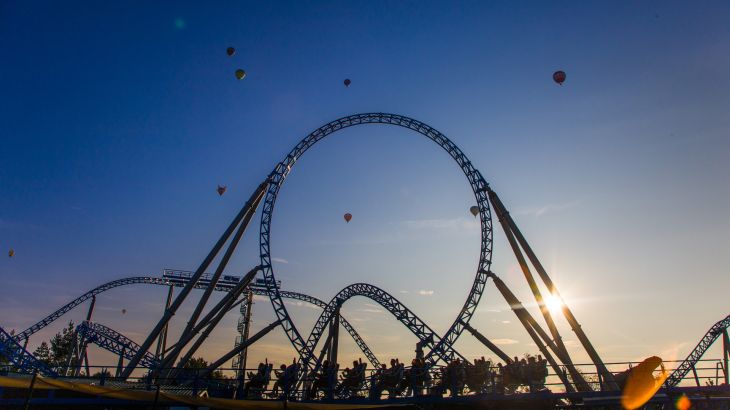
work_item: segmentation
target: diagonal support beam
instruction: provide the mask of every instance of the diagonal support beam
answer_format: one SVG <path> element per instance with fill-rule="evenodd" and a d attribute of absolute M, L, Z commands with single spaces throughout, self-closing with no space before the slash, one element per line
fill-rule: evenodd
<path fill-rule="evenodd" d="M 157 338 L 165 326 L 175 314 L 199 280 L 241 221 L 250 210 L 256 198 L 260 196 L 269 184 L 269 177 L 265 181 L 260 184 L 253 194 L 240 211 L 200 265 L 191 279 L 178 295 L 173 303 L 150 333 L 145 341 L 143 342 L 139 351 L 129 363 L 122 373 L 122 378 L 128 378 L 141 359 L 143 354 L 149 350 L 152 344 Z"/>
<path fill-rule="evenodd" d="M 487 188 L 490 195 L 490 199 L 495 207 L 499 208 L 504 212 L 502 216 L 504 219 L 533 266 L 553 297 L 556 297 L 560 301 L 563 314 L 594 364 L 608 390 L 619 390 L 618 386 L 612 373 L 608 370 L 590 341 L 570 309 L 565 302 L 554 283 L 541 263 L 539 259 L 519 229 L 502 202 L 496 193 L 489 188 Z"/>
<path fill-rule="evenodd" d="M 211 279 L 209 285 L 205 290 L 197 306 L 191 315 L 185 328 L 182 333 L 183 335 L 191 331 L 201 314 L 221 276 L 243 235 L 260 202 L 265 191 L 261 190 L 254 200 L 227 249 Z"/>
<path fill-rule="evenodd" d="M 462 321 L 462 326 L 468 331 L 479 341 L 487 347 L 488 349 L 494 353 L 507 364 L 514 362 L 510 357 L 495 344 L 475 329 L 469 324 Z"/>
<path fill-rule="evenodd" d="M 573 362 L 563 342 L 560 334 L 549 310 L 545 303 L 539 288 L 536 282 L 521 250 L 516 240 L 508 222 L 509 212 L 506 210 L 494 191 L 488 190 L 490 200 L 497 215 L 500 223 L 516 258 L 526 279 L 551 334 L 556 347 L 555 353 L 568 370 L 579 391 L 592 391 L 592 389 L 575 367 Z"/>
<path fill-rule="evenodd" d="M 555 347 L 553 343 L 522 304 L 501 279 L 493 272 L 489 272 L 496 286 L 507 302 L 539 349 L 569 392 L 574 392 L 575 389 L 570 382 L 567 377 L 553 357 L 549 350 L 547 349 L 546 344 L 555 352 Z"/>
<path fill-rule="evenodd" d="M 169 354 L 161 364 L 161 369 L 169 369 L 167 372 L 167 377 L 171 377 L 176 374 L 178 369 L 183 368 L 200 346 L 206 339 L 215 327 L 225 315 L 234 305 L 239 297 L 249 286 L 260 269 L 261 271 L 261 266 L 257 266 L 249 271 L 230 292 L 213 307 L 200 322 L 196 327 L 182 337 L 176 345 L 174 350 Z M 195 343 L 186 353 L 179 363 L 176 369 L 172 368 L 174 361 L 181 350 L 188 343 L 205 327 L 205 330 Z"/>
<path fill-rule="evenodd" d="M 258 195 L 253 200 L 252 206 L 244 217 L 219 264 L 209 284 L 190 318 L 177 343 L 176 348 L 171 351 L 169 355 L 169 359 L 164 360 L 167 363 L 173 364 L 182 350 L 190 339 L 190 334 L 215 287 L 227 264 L 234 252 L 263 196 L 263 191 L 260 191 Z M 187 340 L 184 344 L 182 340 Z"/>
<path fill-rule="evenodd" d="M 200 373 L 200 377 L 204 378 L 237 355 L 243 350 L 263 337 L 280 324 L 282 320 L 277 320 L 261 330 L 223 356 Z"/>

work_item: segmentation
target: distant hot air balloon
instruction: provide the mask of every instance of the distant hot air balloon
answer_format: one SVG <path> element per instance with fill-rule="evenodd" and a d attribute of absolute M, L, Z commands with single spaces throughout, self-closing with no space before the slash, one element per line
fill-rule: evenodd
<path fill-rule="evenodd" d="M 479 213 L 479 207 L 477 206 L 472 206 L 471 208 L 470 206 L 470 211 L 475 218 Z"/>
<path fill-rule="evenodd" d="M 226 192 L 227 188 L 226 186 L 222 186 L 218 185 L 217 190 L 218 193 L 220 197 L 221 196 Z"/>
<path fill-rule="evenodd" d="M 350 213 L 346 213 L 344 216 L 345 221 L 348 223 L 349 223 L 352 218 L 352 215 Z"/>
<path fill-rule="evenodd" d="M 237 69 L 235 73 L 236 78 L 239 80 L 241 80 L 245 78 L 247 74 L 246 73 L 243 69 Z"/>
<path fill-rule="evenodd" d="M 127 310 L 126 309 L 122 309 L 122 314 L 126 314 L 127 312 Z"/>
<path fill-rule="evenodd" d="M 10 249 L 8 252 L 8 257 L 12 258 L 14 255 L 15 254 L 14 249 Z"/>
<path fill-rule="evenodd" d="M 563 71 L 555 71 L 553 75 L 553 80 L 560 85 L 566 80 L 566 73 Z"/>
<path fill-rule="evenodd" d="M 234 47 L 228 47 L 226 51 L 226 52 L 228 56 L 232 56 L 234 55 L 236 51 Z"/>
<path fill-rule="evenodd" d="M 351 85 L 351 81 L 349 78 L 344 80 L 344 85 L 347 87 L 349 87 L 350 83 Z"/>

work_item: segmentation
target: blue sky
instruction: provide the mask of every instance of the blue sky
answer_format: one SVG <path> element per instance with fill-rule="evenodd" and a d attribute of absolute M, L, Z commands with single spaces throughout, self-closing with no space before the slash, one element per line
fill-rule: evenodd
<path fill-rule="evenodd" d="M 159 275 L 164 267 L 194 269 L 256 186 L 301 137 L 330 120 L 357 112 L 382 111 L 412 116 L 440 130 L 458 144 L 506 203 L 606 360 L 632 360 L 654 354 L 684 356 L 712 323 L 726 315 L 728 229 L 730 96 L 729 5 L 724 2 L 553 2 L 291 2 L 80 4 L 5 2 L 0 9 L 0 249 L 15 248 L 15 258 L 1 257 L 0 326 L 22 329 L 67 301 L 104 282 L 131 275 Z M 282 287 L 328 299 L 350 282 L 371 282 L 393 293 L 438 331 L 445 331 L 462 305 L 474 275 L 479 249 L 477 223 L 467 211 L 474 199 L 458 167 L 436 145 L 406 130 L 372 126 L 342 131 L 314 147 L 298 163 L 278 197 L 271 245 Z M 161 310 L 165 290 L 137 287 L 102 295 L 96 319 L 140 341 Z M 346 311 L 379 355 L 409 357 L 416 340 L 366 300 L 353 300 Z M 536 350 L 491 284 L 472 323 L 514 355 Z M 498 227 L 493 266 L 525 303 L 531 296 Z M 231 263 L 230 273 L 242 273 L 258 262 L 258 217 Z M 271 334 L 254 351 L 254 357 L 284 358 L 293 354 L 282 334 Z M 232 314 L 210 342 L 205 354 L 212 358 L 233 344 L 236 317 Z M 307 333 L 318 311 L 292 305 L 299 328 Z M 267 300 L 256 304 L 255 326 L 263 326 L 274 318 Z M 472 356 L 484 352 L 466 335 L 458 347 Z M 562 88 L 550 80 L 557 68 L 568 72 Z M 237 67 L 248 71 L 243 82 L 233 78 Z M 215 194 L 217 183 L 229 186 L 223 198 Z M 354 215 L 350 225 L 341 220 L 346 211 Z M 227 46 L 237 47 L 235 57 L 224 54 Z M 32 339 L 33 346 L 57 328 Z M 69 315 L 78 321 L 84 312 Z"/>

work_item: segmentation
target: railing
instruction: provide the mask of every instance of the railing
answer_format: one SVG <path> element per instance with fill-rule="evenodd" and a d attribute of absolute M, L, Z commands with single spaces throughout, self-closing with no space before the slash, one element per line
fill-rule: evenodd
<path fill-rule="evenodd" d="M 171 269 L 163 269 L 163 278 L 168 280 L 173 283 L 180 284 L 186 284 L 193 277 L 194 272 L 185 270 Z M 216 286 L 218 288 L 227 288 L 231 289 L 239 283 L 242 277 L 233 275 L 222 275 L 219 280 Z M 206 285 L 210 283 L 213 277 L 213 273 L 204 273 L 197 283 L 201 285 Z M 265 284 L 264 280 L 259 278 L 254 280 L 251 286 L 256 287 L 265 288 Z M 280 281 L 277 281 L 277 288 L 280 284 Z"/>
<path fill-rule="evenodd" d="M 160 390 L 175 394 L 198 396 L 204 392 L 211 397 L 219 397 L 245 399 L 281 399 L 285 396 L 292 400 L 343 399 L 374 400 L 424 396 L 433 397 L 485 394 L 512 395 L 549 390 L 555 393 L 564 393 L 564 388 L 556 374 L 551 372 L 543 379 L 533 378 L 531 382 L 520 382 L 505 384 L 505 378 L 498 367 L 492 366 L 481 384 L 469 383 L 465 380 L 457 382 L 443 380 L 442 376 L 449 373 L 441 365 L 430 368 L 428 379 L 410 380 L 399 376 L 395 384 L 382 383 L 375 369 L 366 369 L 361 380 L 347 384 L 344 370 L 338 370 L 324 382 L 315 383 L 315 377 L 307 378 L 296 392 L 294 386 L 277 386 L 277 370 L 261 376 L 257 368 L 247 369 L 243 379 L 235 379 L 236 368 L 223 368 L 204 378 L 202 369 L 186 369 L 173 379 L 152 379 L 147 371 L 141 369 L 125 380 L 114 377 L 116 366 L 90 366 L 91 376 L 69 377 L 62 376 L 58 379 L 110 387 L 122 390 Z M 698 375 L 685 378 L 679 387 L 705 386 L 720 386 L 725 378 L 721 359 L 703 359 L 694 367 Z M 592 364 L 577 364 L 576 366 L 596 392 L 601 392 L 601 385 Z M 606 364 L 612 372 L 619 372 L 630 368 L 639 362 L 615 362 Z M 16 373 L 17 369 L 10 366 L 0 367 L 0 375 Z M 666 361 L 666 372 L 671 372 L 682 361 Z M 59 374 L 65 374 L 62 368 L 55 368 Z M 406 367 L 402 370 L 406 373 L 412 368 Z"/>

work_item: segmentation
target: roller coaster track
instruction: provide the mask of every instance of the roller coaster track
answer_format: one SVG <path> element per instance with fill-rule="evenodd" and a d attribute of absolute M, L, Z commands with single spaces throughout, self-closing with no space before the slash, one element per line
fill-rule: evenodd
<path fill-rule="evenodd" d="M 9 361 L 17 368 L 19 372 L 32 374 L 36 372 L 44 376 L 58 376 L 58 374 L 47 365 L 36 358 L 26 350 L 8 333 L 0 327 L 0 356 L 4 357 Z"/>
<path fill-rule="evenodd" d="M 380 362 L 372 352 L 363 339 L 359 335 L 349 322 L 340 315 L 340 322 L 344 328 L 348 331 L 358 346 L 371 364 L 376 368 L 380 368 Z M 323 309 L 325 309 L 329 306 L 321 300 L 308 295 L 295 292 L 285 291 L 281 291 L 280 294 L 285 298 L 300 300 L 317 306 Z M 265 291 L 260 291 L 259 295 L 265 295 Z"/>
<path fill-rule="evenodd" d="M 688 372 L 692 369 L 705 353 L 708 349 L 719 337 L 725 333 L 730 325 L 730 314 L 728 316 L 714 324 L 708 331 L 693 350 L 687 357 L 672 373 L 667 379 L 664 384 L 665 387 L 673 387 L 677 385 L 684 379 Z M 728 354 L 727 352 L 723 352 L 723 357 Z M 729 347 L 725 345 L 725 350 Z"/>
<path fill-rule="evenodd" d="M 108 282 L 89 291 L 60 308 L 15 336 L 15 340 L 23 340 L 27 339 L 32 335 L 50 324 L 85 301 L 96 295 L 117 287 L 136 284 L 172 285 L 167 279 L 151 277 L 130 277 Z"/>
<path fill-rule="evenodd" d="M 99 294 L 118 287 L 139 284 L 182 287 L 186 284 L 182 281 L 156 277 L 130 277 L 108 282 L 87 292 L 58 309 L 14 337 L 16 342 L 27 339 L 33 334 L 39 331 L 87 300 Z M 342 325 L 348 332 L 371 364 L 377 368 L 381 364 L 362 338 L 348 321 L 341 315 L 340 320 Z M 328 305 L 323 301 L 310 295 L 289 291 L 280 291 L 282 297 L 309 303 L 324 309 Z M 214 289 L 218 291 L 228 291 L 235 285 L 220 281 Z M 260 295 L 267 295 L 267 289 L 255 286 L 251 286 L 253 293 Z M 196 284 L 196 288 L 204 288 L 208 286 L 208 282 L 200 281 Z"/>
<path fill-rule="evenodd" d="M 437 343 L 442 339 L 432 329 L 408 308 L 387 292 L 373 285 L 361 283 L 357 283 L 348 286 L 339 292 L 324 309 L 308 338 L 307 343 L 309 351 L 314 351 L 320 339 L 328 325 L 332 316 L 344 302 L 355 296 L 362 296 L 370 299 L 379 304 L 403 324 L 426 345 Z M 444 360 L 456 356 L 464 360 L 466 359 L 449 347 L 448 354 L 440 357 Z M 308 357 L 309 361 L 316 360 L 316 357 Z"/>
<path fill-rule="evenodd" d="M 106 350 L 131 360 L 139 350 L 140 346 L 129 338 L 110 328 L 100 324 L 87 321 L 83 321 L 77 328 L 77 333 L 81 339 L 81 343 L 93 343 Z M 158 366 L 158 360 L 150 352 L 146 352 L 139 363 L 144 367 L 152 369 Z"/>
<path fill-rule="evenodd" d="M 259 238 L 260 253 L 265 282 L 274 311 L 290 341 L 299 354 L 301 360 L 309 366 L 313 366 L 311 359 L 314 355 L 312 343 L 304 340 L 288 313 L 280 292 L 277 288 L 275 275 L 271 261 L 271 245 L 270 241 L 271 225 L 275 203 L 278 193 L 296 161 L 312 146 L 332 133 L 349 127 L 366 124 L 394 125 L 412 130 L 432 140 L 447 152 L 456 162 L 466 176 L 474 194 L 479 211 L 481 226 L 481 249 L 475 278 L 464 305 L 443 338 L 429 352 L 428 357 L 435 356 L 445 360 L 453 358 L 453 345 L 464 330 L 463 324 L 469 322 L 475 311 L 483 293 L 491 263 L 492 247 L 492 221 L 489 201 L 487 193 L 488 185 L 480 173 L 462 151 L 444 135 L 430 126 L 411 118 L 395 114 L 381 113 L 366 113 L 347 116 L 333 121 L 315 130 L 299 142 L 269 175 L 269 182 L 262 210 Z"/>

